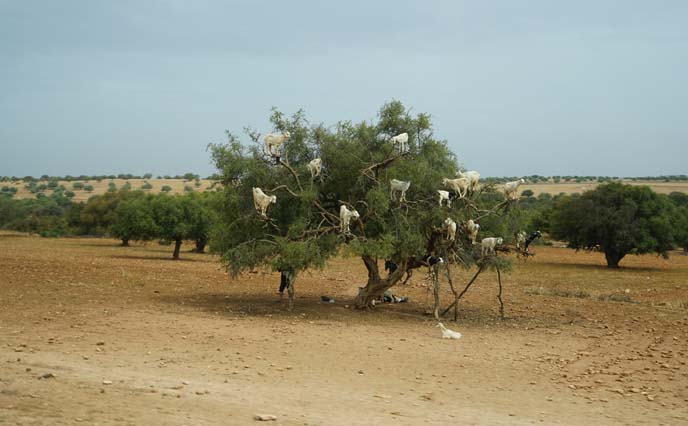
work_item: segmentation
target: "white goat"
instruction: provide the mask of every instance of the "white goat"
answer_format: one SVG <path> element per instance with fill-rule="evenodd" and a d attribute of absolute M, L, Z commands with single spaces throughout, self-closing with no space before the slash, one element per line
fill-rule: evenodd
<path fill-rule="evenodd" d="M 276 203 L 276 199 L 277 199 L 275 195 L 269 196 L 264 193 L 261 189 L 257 187 L 253 187 L 253 193 L 254 207 L 257 211 L 260 210 L 260 212 L 263 217 L 267 217 L 266 213 L 268 206 L 272 203 Z"/>
<path fill-rule="evenodd" d="M 477 236 L 480 228 L 480 225 L 476 223 L 471 219 L 469 219 L 466 224 L 466 231 L 468 236 L 473 244 L 477 244 L 476 243 Z"/>
<path fill-rule="evenodd" d="M 281 134 L 277 134 L 271 133 L 267 134 L 264 138 L 264 143 L 265 151 L 270 155 L 276 157 L 280 157 L 279 149 L 284 142 L 290 137 L 290 132 L 286 131 Z"/>
<path fill-rule="evenodd" d="M 448 191 L 442 190 L 437 190 L 437 191 L 439 195 L 439 205 L 441 208 L 443 200 L 446 200 L 447 204 L 447 207 L 451 208 L 451 201 L 450 194 Z"/>
<path fill-rule="evenodd" d="M 311 174 L 311 178 L 314 178 L 320 175 L 321 171 L 322 164 L 322 160 L 319 158 L 315 158 L 308 163 L 307 168 Z"/>
<path fill-rule="evenodd" d="M 527 235 L 525 231 L 520 231 L 515 234 L 516 240 L 516 246 L 519 250 L 521 246 L 523 244 L 525 244 L 527 236 Z"/>
<path fill-rule="evenodd" d="M 457 193 L 459 198 L 463 198 L 465 197 L 470 186 L 470 180 L 467 178 L 459 178 L 453 179 L 443 178 L 442 182 L 446 186 L 452 189 Z"/>
<path fill-rule="evenodd" d="M 391 187 L 390 198 L 395 201 L 396 200 L 395 193 L 397 191 L 401 192 L 400 198 L 400 202 L 402 201 L 406 201 L 405 195 L 410 186 L 411 182 L 409 181 L 403 181 L 395 179 L 391 179 L 390 182 Z"/>
<path fill-rule="evenodd" d="M 483 239 L 481 245 L 482 243 L 482 250 L 481 252 L 483 256 L 486 254 L 496 254 L 495 250 L 496 246 L 503 244 L 503 239 L 500 237 L 489 237 Z"/>
<path fill-rule="evenodd" d="M 469 189 L 473 192 L 473 191 L 477 190 L 480 176 L 479 172 L 475 171 L 465 171 L 467 172 L 458 171 L 456 175 L 459 177 L 465 178 L 469 179 L 470 183 Z"/>
<path fill-rule="evenodd" d="M 408 133 L 402 133 L 395 136 L 390 139 L 391 144 L 397 149 L 399 153 L 403 153 L 408 151 L 409 147 L 408 146 Z"/>
<path fill-rule="evenodd" d="M 518 189 L 521 184 L 525 183 L 525 180 L 521 178 L 520 180 L 507 182 L 504 185 L 504 191 L 507 199 L 512 200 L 516 200 L 519 198 Z"/>
<path fill-rule="evenodd" d="M 444 224 L 447 230 L 447 239 L 451 241 L 454 241 L 456 236 L 457 226 L 456 222 L 452 220 L 452 219 L 448 217 L 444 222 Z"/>
<path fill-rule="evenodd" d="M 350 210 L 344 205 L 340 205 L 340 233 L 350 233 L 350 222 L 351 218 L 357 219 L 360 217 L 359 213 L 355 210 Z"/>
<path fill-rule="evenodd" d="M 460 339 L 463 335 L 459 332 L 454 331 L 447 328 L 441 323 L 441 322 L 436 325 L 441 329 L 442 333 L 442 338 L 445 339 Z"/>

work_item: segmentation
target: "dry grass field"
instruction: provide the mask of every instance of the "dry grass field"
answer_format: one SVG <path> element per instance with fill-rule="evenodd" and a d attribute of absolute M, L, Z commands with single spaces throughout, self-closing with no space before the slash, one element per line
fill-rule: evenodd
<path fill-rule="evenodd" d="M 171 187 L 170 194 L 180 194 L 184 193 L 184 188 L 188 186 L 197 192 L 207 190 L 212 187 L 213 181 L 202 179 L 200 181 L 200 186 L 196 187 L 194 181 L 188 181 L 184 179 L 153 179 L 104 179 L 99 182 L 95 180 L 83 181 L 59 181 L 59 185 L 63 185 L 66 190 L 74 191 L 75 195 L 72 200 L 76 202 L 86 201 L 92 196 L 97 195 L 101 195 L 107 192 L 109 183 L 112 182 L 116 185 L 117 189 L 121 188 L 127 182 L 129 182 L 133 190 L 141 189 L 142 185 L 147 182 L 151 184 L 152 188 L 146 191 L 152 193 L 160 193 L 163 186 L 167 185 Z M 13 198 L 20 199 L 35 198 L 36 195 L 27 190 L 23 181 L 0 183 L 0 186 L 5 186 L 16 187 L 17 191 Z M 82 189 L 73 189 L 73 183 L 80 182 L 93 186 L 93 191 L 86 191 Z M 52 190 L 47 190 L 44 192 L 47 196 L 52 194 Z M 47 183 L 47 181 L 42 181 L 42 183 Z"/>
<path fill-rule="evenodd" d="M 71 199 L 76 202 L 87 201 L 92 195 L 101 195 L 108 191 L 108 183 L 113 182 L 119 190 L 128 181 L 133 189 L 140 189 L 147 181 L 154 187 L 146 191 L 153 193 L 160 193 L 163 186 L 167 185 L 171 187 L 170 194 L 183 194 L 185 187 L 189 186 L 195 191 L 204 191 L 212 188 L 213 181 L 204 179 L 200 180 L 201 185 L 196 187 L 193 182 L 182 179 L 130 179 L 126 180 L 120 179 L 104 179 L 99 182 L 94 180 L 86 181 L 79 181 L 93 186 L 93 191 L 77 190 L 72 188 L 75 181 L 58 181 L 68 190 L 73 191 L 76 195 Z M 594 188 L 599 184 L 595 182 L 585 182 L 581 183 L 565 182 L 563 183 L 545 183 L 525 184 L 520 187 L 522 191 L 528 189 L 532 190 L 536 196 L 542 193 L 558 194 L 563 193 L 569 194 L 574 193 L 580 193 Z M 623 181 L 632 185 L 648 185 L 656 192 L 666 194 L 673 192 L 681 192 L 688 193 L 688 182 L 680 181 L 665 182 L 657 181 Z M 36 195 L 27 190 L 23 181 L 0 183 L 0 186 L 8 186 L 17 188 L 15 199 L 35 198 Z M 53 193 L 51 189 L 44 192 L 47 196 Z"/>
<path fill-rule="evenodd" d="M 569 194 L 576 193 L 580 193 L 594 189 L 598 186 L 598 182 L 587 182 L 577 183 L 573 182 L 555 183 L 547 183 L 525 184 L 520 187 L 523 190 L 529 189 L 533 191 L 535 196 L 544 193 L 548 193 L 554 195 L 561 193 Z M 668 194 L 672 192 L 679 192 L 688 193 L 688 182 L 684 181 L 672 181 L 668 182 L 656 181 L 641 181 L 623 180 L 622 183 L 633 185 L 640 185 L 649 186 L 655 192 L 663 194 Z"/>
<path fill-rule="evenodd" d="M 289 313 L 277 298 L 278 274 L 255 271 L 230 281 L 213 256 L 184 252 L 180 261 L 171 261 L 170 248 L 151 244 L 125 248 L 108 239 L 46 239 L 4 232 L 0 241 L 0 425 L 247 425 L 256 413 L 275 414 L 280 425 L 417 425 L 421 424 L 502 425 L 688 425 L 688 257 L 676 252 L 667 260 L 653 256 L 627 257 L 618 271 L 603 268 L 603 255 L 535 246 L 536 255 L 527 262 L 514 259 L 514 270 L 504 276 L 506 320 L 498 320 L 495 275 L 485 272 L 462 301 L 459 322 L 446 325 L 463 333 L 462 340 L 442 340 L 435 321 L 425 314 L 433 302 L 423 272 L 418 270 L 410 284 L 394 290 L 411 299 L 408 304 L 380 305 L 372 312 L 357 312 L 347 305 L 367 274 L 358 259 L 334 259 L 327 269 L 304 274 L 296 282 L 296 312 Z M 471 272 L 458 270 L 453 278 L 464 283 Z M 335 297 L 336 303 L 321 303 L 319 295 Z M 450 301 L 450 293 L 443 287 L 443 305 Z"/>

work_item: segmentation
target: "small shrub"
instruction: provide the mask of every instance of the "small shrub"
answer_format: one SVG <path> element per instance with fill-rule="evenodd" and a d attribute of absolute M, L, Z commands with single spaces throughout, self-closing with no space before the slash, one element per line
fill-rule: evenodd
<path fill-rule="evenodd" d="M 145 182 L 141 187 L 142 190 L 149 190 L 153 188 L 153 185 L 148 182 Z"/>
<path fill-rule="evenodd" d="M 75 182 L 72 184 L 72 188 L 75 190 L 83 190 L 85 185 L 84 184 L 83 182 Z"/>
<path fill-rule="evenodd" d="M 168 192 L 172 190 L 171 186 L 167 185 L 163 185 L 161 189 L 162 192 Z"/>
<path fill-rule="evenodd" d="M 75 195 L 76 194 L 72 191 L 67 190 L 67 191 L 64 192 L 64 196 L 67 198 L 73 198 Z"/>
<path fill-rule="evenodd" d="M 633 301 L 629 294 L 623 293 L 613 293 L 611 294 L 603 294 L 599 295 L 597 299 L 600 301 L 611 301 L 616 302 L 633 303 Z"/>
<path fill-rule="evenodd" d="M 92 192 L 94 189 L 93 185 L 87 184 L 86 186 L 85 184 L 83 189 L 88 192 Z"/>
<path fill-rule="evenodd" d="M 117 187 L 115 183 L 113 182 L 109 182 L 108 184 L 108 188 L 107 192 L 115 192 L 117 191 Z"/>
<path fill-rule="evenodd" d="M 185 185 L 184 188 L 184 192 L 193 192 L 193 187 L 189 186 L 190 185 Z"/>
<path fill-rule="evenodd" d="M 126 181 L 124 185 L 121 188 L 121 190 L 130 190 L 132 186 L 130 182 L 128 181 Z"/>

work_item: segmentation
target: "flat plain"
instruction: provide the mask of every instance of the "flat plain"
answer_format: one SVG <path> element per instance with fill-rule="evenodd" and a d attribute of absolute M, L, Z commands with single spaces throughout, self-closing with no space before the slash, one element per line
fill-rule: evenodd
<path fill-rule="evenodd" d="M 15 425 L 181 425 L 254 424 L 254 414 L 273 414 L 281 425 L 461 424 L 466 425 L 673 425 L 688 424 L 688 257 L 676 251 L 669 259 L 653 256 L 631 256 L 622 261 L 620 270 L 607 270 L 601 253 L 575 252 L 565 248 L 534 247 L 535 256 L 526 261 L 513 258 L 513 270 L 503 275 L 506 320 L 498 319 L 496 274 L 486 271 L 461 301 L 458 323 L 446 320 L 445 325 L 464 334 L 461 340 L 444 340 L 428 312 L 433 302 L 425 271 L 418 270 L 408 285 L 394 287 L 395 294 L 410 297 L 410 303 L 378 305 L 372 312 L 355 311 L 349 304 L 367 274 L 358 258 L 334 258 L 326 269 L 303 273 L 296 281 L 297 304 L 293 314 L 277 298 L 278 274 L 257 269 L 230 280 L 214 255 L 183 252 L 181 261 L 171 261 L 170 247 L 153 244 L 120 247 L 115 240 L 78 238 L 45 239 L 16 233 L 0 232 L 0 424 Z M 453 270 L 455 282 L 465 283 L 473 271 Z M 444 307 L 452 298 L 444 280 L 441 295 Z M 321 303 L 321 294 L 334 298 L 336 303 Z"/>

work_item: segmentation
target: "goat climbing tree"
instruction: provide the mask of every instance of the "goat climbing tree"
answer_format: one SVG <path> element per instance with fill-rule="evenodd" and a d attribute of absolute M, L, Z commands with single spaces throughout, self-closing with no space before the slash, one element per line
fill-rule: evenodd
<path fill-rule="evenodd" d="M 437 190 L 442 188 L 442 179 L 454 177 L 458 169 L 457 157 L 449 149 L 446 142 L 434 138 L 430 117 L 425 114 L 412 115 L 398 100 L 382 106 L 375 123 L 342 121 L 330 126 L 309 124 L 301 110 L 289 117 L 274 108 L 270 120 L 275 132 L 289 132 L 290 137 L 284 144 L 279 158 L 264 151 L 258 131 L 245 129 L 247 143 L 241 142 L 238 136 L 228 131 L 227 143 L 210 145 L 213 160 L 222 179 L 225 200 L 218 206 L 220 220 L 211 237 L 211 250 L 218 252 L 232 275 L 256 266 L 268 266 L 275 270 L 290 271 L 289 296 L 291 309 L 294 301 L 294 282 L 299 272 L 312 267 L 323 267 L 328 259 L 342 252 L 360 257 L 368 272 L 368 280 L 355 299 L 357 308 L 370 308 L 377 297 L 400 281 L 406 272 L 427 265 L 427 256 L 444 254 L 466 266 L 473 264 L 478 256 L 465 234 L 460 232 L 456 241 L 448 241 L 442 223 L 449 216 L 460 224 L 480 214 L 486 216 L 484 230 L 490 230 L 489 217 L 493 212 L 482 204 L 492 201 L 499 206 L 509 204 L 493 194 L 484 199 L 466 200 L 450 208 L 437 206 Z M 269 205 L 266 218 L 255 211 L 252 198 L 252 187 L 259 187 L 268 195 L 276 195 L 276 203 Z M 391 178 L 411 182 L 405 201 L 391 200 L 390 195 Z M 339 215 L 341 205 L 358 212 L 361 217 L 351 219 L 350 232 L 341 233 Z M 408 133 L 409 151 L 400 152 L 388 142 L 391 136 Z M 322 176 L 312 179 L 306 165 L 315 158 L 322 159 Z M 392 259 L 399 266 L 394 272 L 383 277 L 380 271 L 380 259 Z M 495 221 L 492 226 L 496 231 L 500 224 Z"/>

